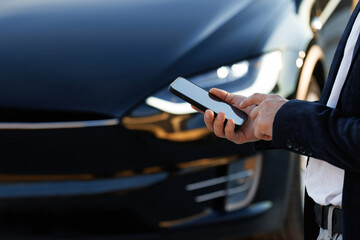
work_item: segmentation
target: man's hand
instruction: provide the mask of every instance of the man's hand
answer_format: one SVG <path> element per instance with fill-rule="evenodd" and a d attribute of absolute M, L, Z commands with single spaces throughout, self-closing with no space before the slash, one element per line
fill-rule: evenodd
<path fill-rule="evenodd" d="M 224 128 L 225 114 L 221 111 L 214 120 L 214 112 L 210 110 L 206 110 L 204 114 L 204 120 L 206 125 L 209 130 L 214 132 L 217 137 L 226 138 L 231 141 L 238 144 L 257 141 L 259 140 L 254 134 L 254 121 L 250 118 L 246 121 L 244 125 L 239 129 L 235 130 L 235 122 L 231 119 L 228 120 L 226 125 Z M 245 97 L 238 95 L 234 95 L 223 90 L 214 88 L 209 91 L 213 94 L 222 99 L 226 102 L 238 108 L 245 98 Z M 251 111 L 256 105 L 250 106 L 240 109 L 249 115 Z M 193 107 L 195 110 L 199 110 Z"/>
<path fill-rule="evenodd" d="M 254 122 L 254 136 L 260 139 L 265 140 L 272 140 L 273 132 L 273 124 L 275 116 L 278 111 L 288 100 L 285 99 L 278 95 L 273 95 L 261 94 L 257 93 L 243 100 L 240 105 L 240 109 L 246 109 L 250 106 L 256 105 L 256 107 L 252 109 L 249 116 Z"/>
<path fill-rule="evenodd" d="M 206 110 L 204 114 L 204 120 L 206 125 L 209 130 L 214 132 L 216 136 L 227 139 L 235 143 L 239 144 L 261 140 L 272 140 L 274 117 L 283 104 L 289 101 L 278 95 L 261 94 L 257 93 L 247 98 L 239 95 L 234 95 L 223 90 L 214 88 L 209 91 L 226 102 L 240 109 L 248 114 L 249 118 L 241 128 L 235 131 L 235 122 L 230 118 L 224 128 L 225 114 L 221 111 L 214 120 L 214 112 L 210 110 Z M 202 112 L 194 107 L 193 107 L 196 110 Z"/>

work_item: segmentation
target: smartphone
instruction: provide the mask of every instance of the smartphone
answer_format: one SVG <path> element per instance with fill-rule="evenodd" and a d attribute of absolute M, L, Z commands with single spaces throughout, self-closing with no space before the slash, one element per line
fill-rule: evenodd
<path fill-rule="evenodd" d="M 170 85 L 168 89 L 173 94 L 177 96 L 201 110 L 205 112 L 208 109 L 212 110 L 215 114 L 215 116 L 220 112 L 226 113 L 225 114 L 226 119 L 225 122 L 225 125 L 228 118 L 234 120 L 236 127 L 240 127 L 244 124 L 248 117 L 246 113 L 235 107 L 225 102 L 221 99 L 205 90 L 193 83 L 184 78 L 180 77 L 173 81 Z"/>

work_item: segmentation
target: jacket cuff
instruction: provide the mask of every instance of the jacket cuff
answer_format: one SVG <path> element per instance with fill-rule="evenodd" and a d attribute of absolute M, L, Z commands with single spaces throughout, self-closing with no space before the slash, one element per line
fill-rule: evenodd
<path fill-rule="evenodd" d="M 301 128 L 301 122 L 305 122 L 300 118 L 304 118 L 303 108 L 301 108 L 304 102 L 299 100 L 290 100 L 281 107 L 277 113 L 274 120 L 273 127 L 272 146 L 276 148 L 286 149 L 290 151 L 310 156 L 313 154 L 311 150 L 302 146 L 300 146 L 294 133 L 298 133 L 303 131 Z"/>

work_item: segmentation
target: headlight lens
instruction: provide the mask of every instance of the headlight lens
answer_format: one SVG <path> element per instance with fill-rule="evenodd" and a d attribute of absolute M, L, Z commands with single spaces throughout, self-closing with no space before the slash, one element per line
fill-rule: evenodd
<path fill-rule="evenodd" d="M 261 57 L 243 61 L 230 65 L 220 67 L 217 69 L 197 76 L 186 78 L 201 87 L 207 90 L 213 87 L 217 87 L 236 94 L 247 96 L 257 92 L 260 93 L 270 93 L 275 87 L 280 75 L 283 65 L 282 54 L 279 50 L 262 55 Z M 149 97 L 145 100 L 147 104 L 160 110 L 166 112 L 173 114 L 186 114 L 195 112 L 190 106 L 189 104 L 174 96 L 171 96 L 167 91 L 167 89 L 164 89 Z"/>

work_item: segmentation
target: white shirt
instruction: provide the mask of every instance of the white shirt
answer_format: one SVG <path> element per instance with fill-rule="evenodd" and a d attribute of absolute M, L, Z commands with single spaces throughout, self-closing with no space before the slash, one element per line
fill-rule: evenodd
<path fill-rule="evenodd" d="M 305 186 L 310 197 L 317 203 L 323 205 L 327 205 L 342 206 L 342 195 L 344 176 L 344 170 L 336 167 L 324 161 L 313 158 L 310 158 L 305 177 Z M 353 25 L 344 50 L 344 54 L 329 98 L 327 104 L 328 107 L 335 108 L 337 104 L 341 90 L 346 78 L 352 61 L 354 49 L 360 32 L 360 15 L 359 13 Z"/>

